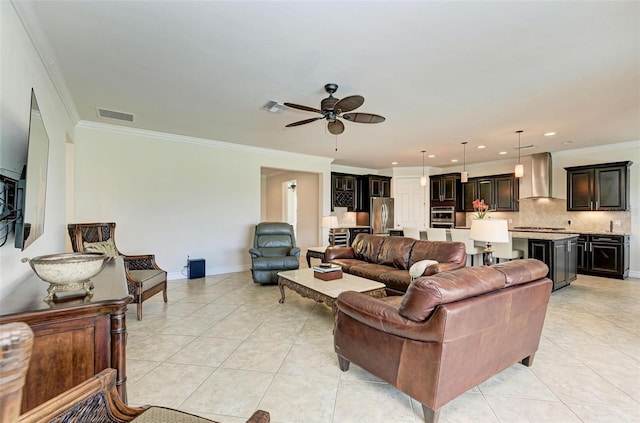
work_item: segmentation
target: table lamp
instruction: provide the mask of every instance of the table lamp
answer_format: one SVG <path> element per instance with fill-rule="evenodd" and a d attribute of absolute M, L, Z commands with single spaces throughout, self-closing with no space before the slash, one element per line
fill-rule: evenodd
<path fill-rule="evenodd" d="M 506 219 L 497 219 L 487 218 L 485 219 L 476 219 L 472 220 L 469 238 L 473 240 L 486 242 L 486 247 L 484 251 L 484 264 L 487 266 L 494 264 L 493 253 L 493 249 L 490 247 L 492 242 L 509 242 L 508 231 L 508 224 Z"/>
<path fill-rule="evenodd" d="M 321 220 L 321 227 L 324 228 L 333 228 L 338 227 L 338 220 L 337 216 L 331 215 L 329 216 L 323 216 Z"/>

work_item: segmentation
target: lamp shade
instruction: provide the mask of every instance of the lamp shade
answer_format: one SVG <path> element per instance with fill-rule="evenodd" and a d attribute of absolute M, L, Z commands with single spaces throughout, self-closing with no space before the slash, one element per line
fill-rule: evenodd
<path fill-rule="evenodd" d="M 480 241 L 501 243 L 502 242 L 509 242 L 508 231 L 508 224 L 506 219 L 494 219 L 488 218 L 486 219 L 478 219 L 472 220 L 469 238 L 475 240 Z"/>
<path fill-rule="evenodd" d="M 338 227 L 338 220 L 337 216 L 331 215 L 329 216 L 323 216 L 321 220 L 321 227 L 326 228 L 333 228 Z"/>

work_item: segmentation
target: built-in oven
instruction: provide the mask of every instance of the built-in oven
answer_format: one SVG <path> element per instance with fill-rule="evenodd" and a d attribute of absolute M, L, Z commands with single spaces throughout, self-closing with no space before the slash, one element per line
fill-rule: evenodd
<path fill-rule="evenodd" d="M 455 207 L 451 206 L 435 206 L 431 208 L 431 215 L 430 226 L 433 228 L 454 228 L 455 225 L 456 215 Z"/>

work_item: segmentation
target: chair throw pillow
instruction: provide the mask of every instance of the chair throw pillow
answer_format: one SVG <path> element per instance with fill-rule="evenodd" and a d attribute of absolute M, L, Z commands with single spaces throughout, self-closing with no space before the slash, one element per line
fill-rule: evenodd
<path fill-rule="evenodd" d="M 100 252 L 105 254 L 110 257 L 114 257 L 118 256 L 118 252 L 112 239 L 107 239 L 109 240 L 98 242 L 92 242 L 94 243 L 84 242 L 83 244 L 85 251 L 90 252 Z"/>
<path fill-rule="evenodd" d="M 422 260 L 415 263 L 410 267 L 409 272 L 412 281 L 421 276 L 422 276 L 426 268 L 433 264 L 437 264 L 439 261 L 431 260 Z"/>

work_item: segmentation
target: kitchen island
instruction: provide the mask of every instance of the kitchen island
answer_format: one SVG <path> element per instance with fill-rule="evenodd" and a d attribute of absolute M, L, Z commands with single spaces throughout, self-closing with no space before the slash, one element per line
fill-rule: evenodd
<path fill-rule="evenodd" d="M 528 232 L 511 231 L 514 245 L 514 248 L 525 251 L 525 258 L 534 258 L 543 261 L 549 268 L 549 272 L 548 276 L 553 282 L 553 291 L 568 285 L 577 278 L 577 274 L 578 252 L 577 245 L 579 234 L 575 233 L 539 232 Z"/>

